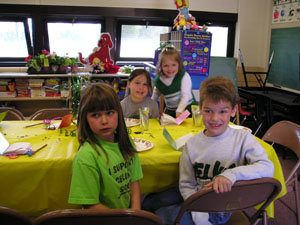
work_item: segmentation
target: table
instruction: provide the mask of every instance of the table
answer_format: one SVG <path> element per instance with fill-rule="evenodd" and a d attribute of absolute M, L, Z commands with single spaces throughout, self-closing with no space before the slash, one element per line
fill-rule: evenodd
<path fill-rule="evenodd" d="M 260 119 L 265 119 L 267 127 L 270 127 L 274 122 L 274 111 L 278 115 L 286 119 L 290 120 L 294 122 L 299 123 L 300 101 L 300 95 L 292 92 L 287 91 L 283 89 L 271 87 L 265 87 L 264 89 L 259 87 L 250 87 L 246 88 L 239 88 L 239 95 L 242 97 L 252 101 L 257 105 L 256 110 L 257 117 Z M 265 114 L 265 118 L 260 118 L 260 114 Z"/>
<path fill-rule="evenodd" d="M 15 209 L 29 216 L 37 216 L 49 211 L 68 208 L 78 208 L 78 205 L 67 204 L 71 177 L 72 160 L 76 153 L 78 148 L 78 143 L 76 137 L 70 136 L 70 131 L 76 129 L 75 125 L 62 130 L 45 130 L 42 125 L 26 128 L 24 126 L 41 122 L 42 121 L 2 121 L 0 124 L 0 130 L 6 137 L 9 143 L 18 142 L 29 142 L 33 144 L 33 150 L 47 143 L 46 147 L 31 157 L 26 156 L 22 156 L 17 159 L 9 159 L 0 155 L 0 205 Z M 151 192 L 160 191 L 172 186 L 178 185 L 178 177 L 179 173 L 178 166 L 181 152 L 174 150 L 162 135 L 163 129 L 157 119 L 149 119 L 149 131 L 145 131 L 141 134 L 134 132 L 140 132 L 140 127 L 136 126 L 129 129 L 132 137 L 146 139 L 152 142 L 154 146 L 151 150 L 140 152 L 139 155 L 142 166 L 144 177 L 140 182 L 141 192 L 143 194 Z M 167 126 L 168 130 L 175 140 L 181 136 L 190 132 L 195 134 L 201 131 L 205 127 L 194 127 L 192 124 L 192 119 L 188 118 L 179 126 Z M 281 166 L 274 150 L 272 146 L 258 139 L 275 165 L 275 176 L 283 185 L 282 190 L 279 196 L 283 196 L 286 192 Z M 273 209 L 271 205 L 269 208 L 269 215 L 273 217 Z"/>
<path fill-rule="evenodd" d="M 20 142 L 30 142 L 33 146 L 33 151 L 44 144 L 48 145 L 31 157 L 26 156 L 22 156 L 16 159 L 9 159 L 0 155 L 0 205 L 15 209 L 29 216 L 37 216 L 52 210 L 78 207 L 67 203 L 71 178 L 71 172 L 72 160 L 76 153 L 79 146 L 76 137 L 65 136 L 66 130 L 70 131 L 76 128 L 74 125 L 67 129 L 63 129 L 63 134 L 58 130 L 47 130 L 43 129 L 44 125 L 41 125 L 28 128 L 24 128 L 26 125 L 39 123 L 43 121 L 2 121 L 0 124 L 0 132 L 5 135 L 9 143 Z"/>

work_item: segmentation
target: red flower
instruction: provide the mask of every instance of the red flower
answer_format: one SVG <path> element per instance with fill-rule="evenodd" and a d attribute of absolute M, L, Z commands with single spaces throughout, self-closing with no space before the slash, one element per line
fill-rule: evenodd
<path fill-rule="evenodd" d="M 33 59 L 33 57 L 34 56 L 30 55 L 29 56 L 25 58 L 26 63 L 27 61 Z"/>
<path fill-rule="evenodd" d="M 42 54 L 49 55 L 49 52 L 45 49 L 43 49 L 42 52 Z"/>

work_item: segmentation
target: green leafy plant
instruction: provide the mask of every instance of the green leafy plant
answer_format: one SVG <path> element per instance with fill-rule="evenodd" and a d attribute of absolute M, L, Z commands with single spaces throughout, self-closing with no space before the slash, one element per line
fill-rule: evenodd
<path fill-rule="evenodd" d="M 91 76 L 87 75 L 84 75 L 80 76 L 72 76 L 72 114 L 75 118 L 78 112 L 78 110 L 80 99 L 80 94 L 82 89 L 86 87 L 90 84 L 90 80 Z"/>

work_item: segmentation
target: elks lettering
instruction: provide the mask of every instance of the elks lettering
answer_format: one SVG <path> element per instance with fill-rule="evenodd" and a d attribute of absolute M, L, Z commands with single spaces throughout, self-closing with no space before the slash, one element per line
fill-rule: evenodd
<path fill-rule="evenodd" d="M 216 176 L 222 173 L 224 170 L 236 167 L 236 166 L 234 163 L 227 168 L 221 166 L 221 162 L 220 161 L 216 161 L 213 167 L 210 165 L 212 164 L 197 163 L 194 165 L 194 169 L 196 178 L 203 179 L 211 179 L 211 180 Z M 212 172 L 211 169 L 211 167 L 212 168 Z M 211 176 L 208 175 L 211 174 Z"/>

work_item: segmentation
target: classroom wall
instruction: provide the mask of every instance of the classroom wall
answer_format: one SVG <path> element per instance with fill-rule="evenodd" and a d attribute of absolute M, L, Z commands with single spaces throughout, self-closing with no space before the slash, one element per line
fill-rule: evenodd
<path fill-rule="evenodd" d="M 252 69 L 263 69 L 267 68 L 269 54 L 270 36 L 270 29 L 272 10 L 272 0 L 194 0 L 189 0 L 190 10 L 209 11 L 217 12 L 238 13 L 238 21 L 236 31 L 235 57 L 239 57 L 237 53 L 239 48 L 243 50 L 243 55 L 246 66 Z M 174 0 L 113 0 L 115 1 L 107 0 L 0 0 L 0 3 L 13 4 L 26 4 L 49 5 L 59 5 L 82 6 L 114 7 L 153 8 L 158 9 L 176 9 L 174 2 Z M 240 63 L 238 62 L 237 66 L 239 67 Z"/>

